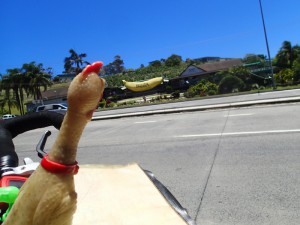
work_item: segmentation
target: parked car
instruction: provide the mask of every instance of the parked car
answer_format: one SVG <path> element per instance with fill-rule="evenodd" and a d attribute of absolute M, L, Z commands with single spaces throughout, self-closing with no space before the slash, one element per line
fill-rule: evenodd
<path fill-rule="evenodd" d="M 63 103 L 59 103 L 61 104 L 51 104 L 43 105 L 36 107 L 35 112 L 46 111 L 53 111 L 61 113 L 65 113 L 67 110 L 67 104 Z"/>
<path fill-rule="evenodd" d="M 16 115 L 12 114 L 6 114 L 2 116 L 3 121 L 4 120 L 9 119 L 16 117 Z"/>

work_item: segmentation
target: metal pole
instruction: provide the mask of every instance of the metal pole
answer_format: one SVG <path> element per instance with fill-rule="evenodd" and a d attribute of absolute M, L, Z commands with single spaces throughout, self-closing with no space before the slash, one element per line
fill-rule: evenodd
<path fill-rule="evenodd" d="M 267 35 L 264 19 L 263 11 L 262 7 L 261 0 L 259 0 L 261 14 L 263 25 L 264 32 L 266 44 L 268 55 L 269 60 L 269 64 L 271 71 L 271 75 L 273 87 L 273 91 L 274 89 L 275 91 L 276 87 L 273 71 L 272 62 L 271 60 L 269 48 Z"/>

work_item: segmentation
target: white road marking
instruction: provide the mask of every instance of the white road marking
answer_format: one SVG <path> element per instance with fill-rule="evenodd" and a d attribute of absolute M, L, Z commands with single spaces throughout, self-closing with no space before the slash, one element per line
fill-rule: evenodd
<path fill-rule="evenodd" d="M 136 124 L 141 124 L 150 123 L 154 123 L 158 121 L 141 121 L 139 122 L 133 122 Z"/>
<path fill-rule="evenodd" d="M 197 134 L 187 135 L 183 135 L 173 136 L 176 138 L 181 138 L 198 137 L 203 137 L 220 136 L 232 136 L 243 135 L 260 134 L 270 134 L 287 133 L 295 133 L 300 132 L 300 129 L 296 129 L 292 130 L 278 130 L 262 131 L 258 131 L 240 132 L 223 133 L 205 134 Z"/>
<path fill-rule="evenodd" d="M 230 117 L 243 116 L 250 116 L 254 114 L 249 114 L 251 113 L 247 114 L 236 114 L 228 115 L 224 115 L 224 117 Z"/>

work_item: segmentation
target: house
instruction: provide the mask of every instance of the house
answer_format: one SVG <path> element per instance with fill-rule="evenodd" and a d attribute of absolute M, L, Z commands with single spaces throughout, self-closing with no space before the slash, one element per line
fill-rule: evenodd
<path fill-rule="evenodd" d="M 186 90 L 189 86 L 197 84 L 201 79 L 204 79 L 220 71 L 243 65 L 243 63 L 241 59 L 225 59 L 227 60 L 222 60 L 215 62 L 202 64 L 200 65 L 191 65 L 186 68 L 178 77 L 173 78 L 169 80 L 169 84 L 171 85 L 173 89 L 177 89 Z"/>
<path fill-rule="evenodd" d="M 42 96 L 44 104 L 51 104 L 58 103 L 62 103 L 67 101 L 67 97 L 68 87 L 61 87 L 59 88 L 53 89 L 42 92 Z"/>
<path fill-rule="evenodd" d="M 68 87 L 60 87 L 62 88 L 53 89 L 42 92 L 42 100 L 34 100 L 31 102 L 26 103 L 27 112 L 31 111 L 36 107 L 40 105 L 47 104 L 63 103 L 67 103 L 67 95 Z"/>

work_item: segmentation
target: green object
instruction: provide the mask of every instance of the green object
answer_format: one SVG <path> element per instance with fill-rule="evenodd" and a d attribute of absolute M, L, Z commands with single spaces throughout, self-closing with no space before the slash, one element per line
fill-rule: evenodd
<path fill-rule="evenodd" d="M 7 186 L 9 187 L 1 187 L 0 190 L 0 202 L 4 202 L 8 204 L 8 208 L 4 214 L 0 217 L 0 221 L 3 222 L 6 218 L 14 203 L 18 195 L 19 191 L 20 190 L 16 187 L 12 186 Z"/>

